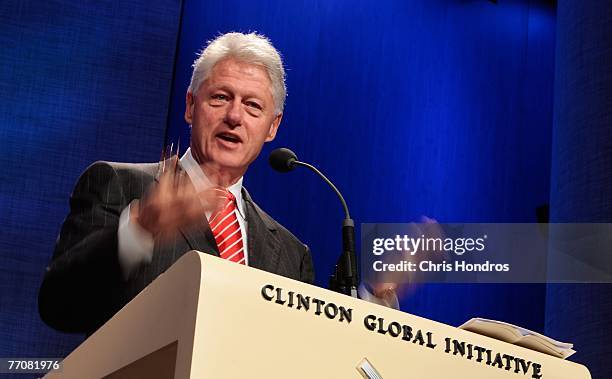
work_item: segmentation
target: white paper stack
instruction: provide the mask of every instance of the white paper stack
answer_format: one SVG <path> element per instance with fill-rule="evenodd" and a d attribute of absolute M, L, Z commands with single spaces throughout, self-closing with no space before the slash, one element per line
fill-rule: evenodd
<path fill-rule="evenodd" d="M 557 357 L 565 359 L 574 354 L 573 344 L 560 342 L 543 335 L 518 326 L 503 322 L 481 318 L 474 318 L 461 325 L 459 328 L 500 340 Z"/>

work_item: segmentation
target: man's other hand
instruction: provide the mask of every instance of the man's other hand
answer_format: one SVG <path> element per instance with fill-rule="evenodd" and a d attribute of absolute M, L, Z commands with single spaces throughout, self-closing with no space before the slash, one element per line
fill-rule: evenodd
<path fill-rule="evenodd" d="M 415 280 L 415 273 L 395 272 L 387 272 L 377 275 L 377 281 L 369 282 L 367 284 L 373 295 L 386 302 L 391 302 L 396 296 L 398 300 L 407 297 L 415 291 L 418 285 L 419 280 Z M 418 224 L 411 223 L 409 234 L 418 236 L 421 235 L 428 238 L 443 238 L 444 234 L 437 220 L 422 215 L 419 220 L 419 224 L 427 224 L 425 228 L 420 228 Z M 399 260 L 406 258 L 400 255 L 395 258 Z"/>

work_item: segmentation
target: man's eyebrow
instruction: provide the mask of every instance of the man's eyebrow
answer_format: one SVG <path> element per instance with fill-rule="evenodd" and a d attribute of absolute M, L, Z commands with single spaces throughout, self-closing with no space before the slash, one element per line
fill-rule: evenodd
<path fill-rule="evenodd" d="M 211 85 L 210 88 L 212 91 L 216 91 L 221 90 L 227 92 L 233 92 L 230 88 L 225 85 L 221 85 L 215 86 L 216 85 Z"/>
<path fill-rule="evenodd" d="M 252 98 L 260 100 L 262 103 L 266 103 L 265 98 L 266 100 L 266 96 L 265 91 L 269 91 L 270 93 L 270 98 L 273 99 L 272 92 L 271 90 L 263 90 L 259 92 L 246 92 L 243 97 L 248 98 Z"/>
<path fill-rule="evenodd" d="M 248 99 L 255 99 L 259 100 L 263 103 L 265 103 L 264 98 L 265 100 L 265 95 L 263 95 L 259 92 L 255 92 L 249 91 L 250 92 L 245 92 L 242 96 L 243 98 Z M 221 84 L 216 86 L 211 84 L 210 89 L 212 91 L 224 91 L 229 93 L 233 95 L 236 91 L 232 88 L 228 86 L 225 84 Z"/>

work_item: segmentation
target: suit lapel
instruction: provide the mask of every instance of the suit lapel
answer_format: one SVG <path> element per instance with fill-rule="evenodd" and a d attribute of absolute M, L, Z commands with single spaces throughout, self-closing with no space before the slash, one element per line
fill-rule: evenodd
<path fill-rule="evenodd" d="M 242 191 L 244 200 L 246 217 L 248 225 L 248 244 L 249 266 L 264 270 L 269 272 L 278 273 L 281 251 L 281 245 L 276 233 L 276 227 L 271 221 L 252 200 L 245 188 Z"/>
<path fill-rule="evenodd" d="M 214 255 L 219 256 L 219 251 L 207 221 L 205 220 L 192 227 L 186 228 L 181 228 L 180 231 L 191 249 Z"/>

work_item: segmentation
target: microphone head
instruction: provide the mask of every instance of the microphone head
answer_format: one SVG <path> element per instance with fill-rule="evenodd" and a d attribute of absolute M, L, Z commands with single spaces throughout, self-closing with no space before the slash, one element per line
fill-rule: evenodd
<path fill-rule="evenodd" d="M 272 168 L 280 172 L 289 172 L 295 167 L 294 162 L 297 161 L 297 157 L 295 153 L 289 149 L 285 148 L 279 148 L 272 151 L 269 156 L 269 162 Z"/>

